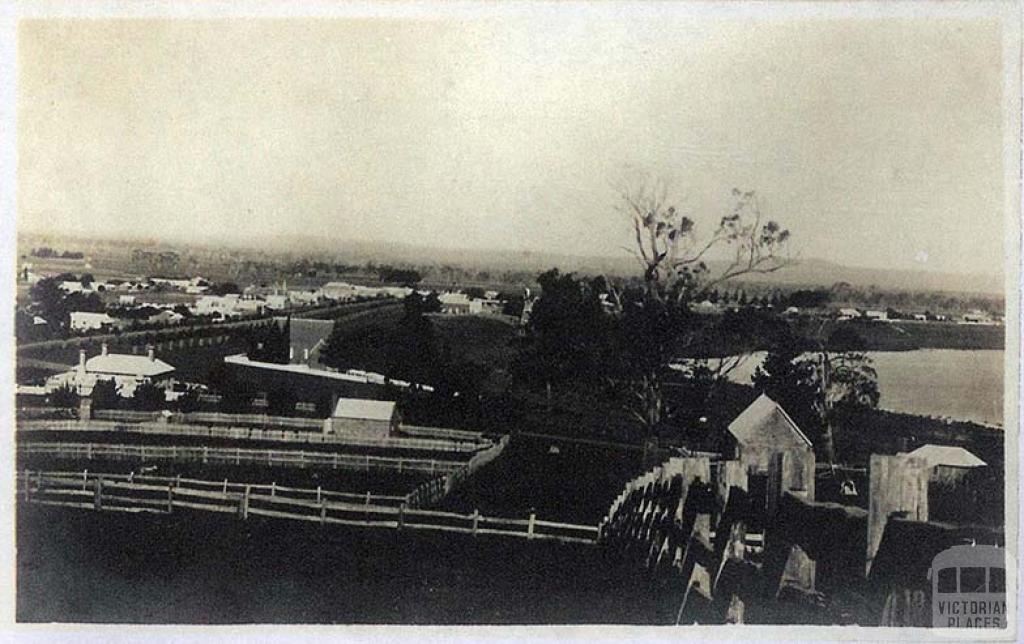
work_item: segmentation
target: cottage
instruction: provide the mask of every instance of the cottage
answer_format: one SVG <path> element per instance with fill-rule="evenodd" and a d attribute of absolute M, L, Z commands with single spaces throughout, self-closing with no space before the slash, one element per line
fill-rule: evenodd
<path fill-rule="evenodd" d="M 885 311 L 871 310 L 865 311 L 865 317 L 871 320 L 882 321 L 888 321 L 888 313 Z"/>
<path fill-rule="evenodd" d="M 763 393 L 729 424 L 728 431 L 735 441 L 737 456 L 752 474 L 763 474 L 767 472 L 772 456 L 778 453 L 789 453 L 789 460 L 793 469 L 801 469 L 809 460 L 810 464 L 810 477 L 813 477 L 813 465 L 814 457 L 812 443 L 779 404 Z"/>
<path fill-rule="evenodd" d="M 915 313 L 912 318 L 916 321 L 927 321 L 928 317 L 926 314 L 920 313 Z"/>
<path fill-rule="evenodd" d="M 270 294 L 265 297 L 265 305 L 267 309 L 276 310 L 284 309 L 290 307 L 290 301 L 287 295 L 277 294 Z"/>
<path fill-rule="evenodd" d="M 70 326 L 72 330 L 81 331 L 97 330 L 106 327 L 110 327 L 119 326 L 119 321 L 106 313 L 76 311 L 70 313 Z"/>
<path fill-rule="evenodd" d="M 458 292 L 448 292 L 440 295 L 439 300 L 441 304 L 441 312 L 445 314 L 455 315 L 474 314 L 482 313 L 483 308 L 481 300 L 472 299 L 464 293 Z"/>
<path fill-rule="evenodd" d="M 79 365 L 67 372 L 54 376 L 47 380 L 47 390 L 52 391 L 66 385 L 71 385 L 81 396 L 89 395 L 98 380 L 114 380 L 120 394 L 129 397 L 133 395 L 136 387 L 143 382 L 151 382 L 164 381 L 174 373 L 175 367 L 155 357 L 153 348 L 149 347 L 146 355 L 114 354 L 109 352 L 105 342 L 101 348 L 101 353 L 87 360 L 85 350 L 79 351 Z"/>
<path fill-rule="evenodd" d="M 369 400 L 350 398 L 339 398 L 329 422 L 325 424 L 325 430 L 333 433 L 353 435 L 374 438 L 385 438 L 397 431 L 400 419 L 396 404 L 392 401 Z"/>
<path fill-rule="evenodd" d="M 855 319 L 860 317 L 861 315 L 859 310 L 855 308 L 840 308 L 838 313 L 838 320 L 850 320 Z"/>

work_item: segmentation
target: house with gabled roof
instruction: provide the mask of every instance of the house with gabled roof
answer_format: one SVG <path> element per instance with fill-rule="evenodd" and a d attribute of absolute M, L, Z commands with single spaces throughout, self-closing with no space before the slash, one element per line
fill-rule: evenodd
<path fill-rule="evenodd" d="M 778 453 L 789 454 L 788 460 L 794 463 L 799 462 L 803 463 L 810 458 L 812 477 L 814 455 L 812 443 L 780 405 L 765 394 L 761 395 L 734 419 L 727 427 L 735 445 L 736 457 L 745 464 L 751 474 L 762 474 L 767 472 L 771 459 Z"/>

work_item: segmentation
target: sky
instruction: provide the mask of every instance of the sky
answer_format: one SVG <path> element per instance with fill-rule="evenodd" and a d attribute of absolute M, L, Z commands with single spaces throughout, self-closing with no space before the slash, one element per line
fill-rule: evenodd
<path fill-rule="evenodd" d="M 77 20 L 25 21 L 18 31 L 18 228 L 23 231 L 201 240 L 241 235 L 272 242 L 297 235 L 342 240 L 370 240 L 450 248 L 528 250 L 585 255 L 622 255 L 631 240 L 615 186 L 638 171 L 667 181 L 678 209 L 696 219 L 699 232 L 709 232 L 731 205 L 733 187 L 758 192 L 767 215 L 792 230 L 794 253 L 858 266 L 994 273 L 1002 269 L 1004 212 L 1002 35 L 998 21 L 926 19 L 750 20 L 662 11 L 653 16 L 592 9 L 561 13 L 559 20 L 523 15 L 403 19 Z"/>

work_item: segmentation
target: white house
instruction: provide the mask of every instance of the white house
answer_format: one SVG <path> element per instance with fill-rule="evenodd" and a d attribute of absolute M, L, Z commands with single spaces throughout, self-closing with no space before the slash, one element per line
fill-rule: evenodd
<path fill-rule="evenodd" d="M 134 295 L 122 295 L 124 294 L 118 296 L 118 303 L 121 305 L 133 305 L 136 299 Z"/>
<path fill-rule="evenodd" d="M 70 325 L 72 330 L 79 331 L 86 331 L 90 330 L 101 329 L 107 326 L 119 326 L 120 322 L 106 313 L 101 313 L 78 311 L 70 312 Z"/>
<path fill-rule="evenodd" d="M 79 281 L 62 281 L 59 288 L 66 293 L 75 293 L 88 292 L 92 289 L 87 288 Z"/>
<path fill-rule="evenodd" d="M 265 304 L 266 308 L 274 310 L 284 309 L 289 307 L 291 303 L 289 298 L 287 295 L 277 294 L 271 294 L 266 296 L 265 297 Z"/>
<path fill-rule="evenodd" d="M 840 308 L 838 320 L 850 320 L 855 319 L 860 317 L 861 315 L 859 310 L 855 308 Z"/>
<path fill-rule="evenodd" d="M 790 306 L 785 309 L 784 314 L 791 316 L 800 314 L 800 309 L 795 306 Z"/>
<path fill-rule="evenodd" d="M 120 394 L 130 398 L 138 385 L 145 382 L 163 381 L 175 372 L 173 366 L 155 357 L 153 349 L 148 347 L 147 355 L 113 354 L 109 352 L 105 343 L 101 346 L 101 353 L 88 359 L 84 350 L 79 351 L 79 364 L 67 372 L 54 376 L 47 380 L 46 387 L 49 392 L 69 384 L 81 395 L 89 395 L 97 382 L 101 380 L 113 380 Z"/>
<path fill-rule="evenodd" d="M 317 302 L 320 298 L 319 292 L 312 290 L 290 290 L 287 294 L 289 299 L 293 302 L 299 304 L 312 304 Z"/>
<path fill-rule="evenodd" d="M 459 292 L 455 293 L 451 292 L 440 294 L 439 299 L 441 306 L 441 313 L 456 315 L 465 314 L 480 314 L 483 310 L 482 300 L 478 300 L 470 298 L 464 293 Z"/>
<path fill-rule="evenodd" d="M 323 297 L 336 300 L 343 300 L 354 299 L 358 293 L 358 287 L 352 284 L 345 282 L 328 282 L 321 287 L 319 294 Z"/>
<path fill-rule="evenodd" d="M 926 315 L 922 313 L 915 313 L 912 318 L 916 321 L 927 321 L 927 315 Z"/>
<path fill-rule="evenodd" d="M 193 311 L 198 315 L 207 315 L 215 313 L 219 313 L 225 316 L 238 315 L 237 310 L 239 306 L 240 296 L 236 294 L 221 295 L 223 296 L 211 295 L 202 296 L 198 299 L 193 307 Z"/>
<path fill-rule="evenodd" d="M 886 311 L 869 310 L 865 312 L 865 317 L 871 320 L 884 321 L 888 321 L 888 315 Z"/>

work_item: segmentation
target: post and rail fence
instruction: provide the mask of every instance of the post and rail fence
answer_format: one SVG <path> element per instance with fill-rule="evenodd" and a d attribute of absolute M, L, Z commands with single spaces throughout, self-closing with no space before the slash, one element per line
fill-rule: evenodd
<path fill-rule="evenodd" d="M 237 465 L 248 464 L 303 468 L 338 469 L 356 471 L 385 471 L 402 473 L 443 474 L 459 471 L 466 467 L 466 462 L 437 459 L 396 457 L 316 451 L 196 446 L 162 446 L 133 444 L 28 442 L 17 444 L 18 457 L 35 456 L 48 456 L 60 459 L 77 460 L 148 461 L 197 462 L 205 464 L 218 464 Z"/>
<path fill-rule="evenodd" d="M 351 493 L 261 484 L 128 474 L 109 474 L 23 470 L 17 476 L 17 496 L 23 503 L 108 511 L 171 513 L 178 509 L 205 511 L 232 514 L 243 520 L 253 516 L 341 525 L 396 529 L 431 530 L 477 535 L 493 535 L 518 538 L 552 540 L 567 543 L 596 544 L 598 535 L 598 527 L 538 520 L 533 513 L 526 519 L 487 517 L 476 511 L 467 515 L 407 507 L 404 497 Z"/>
<path fill-rule="evenodd" d="M 491 446 L 494 442 L 481 438 L 475 442 L 446 439 L 353 436 L 342 434 L 263 429 L 243 426 L 214 427 L 196 424 L 174 422 L 160 422 L 146 418 L 138 420 L 121 415 L 149 415 L 149 412 L 136 412 L 118 411 L 115 415 L 100 410 L 94 413 L 100 420 L 63 420 L 51 419 L 19 420 L 16 425 L 18 432 L 119 432 L 161 435 L 206 437 L 239 440 L 252 440 L 361 447 L 467 453 L 474 452 Z M 323 421 L 318 421 L 322 428 Z"/>

